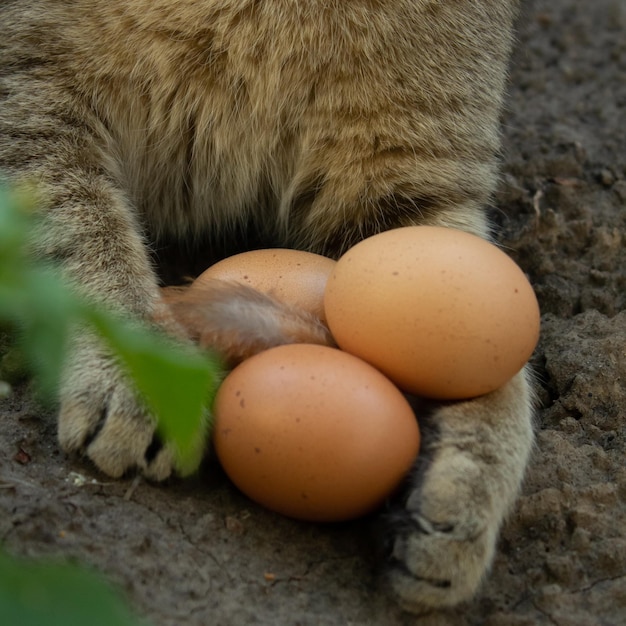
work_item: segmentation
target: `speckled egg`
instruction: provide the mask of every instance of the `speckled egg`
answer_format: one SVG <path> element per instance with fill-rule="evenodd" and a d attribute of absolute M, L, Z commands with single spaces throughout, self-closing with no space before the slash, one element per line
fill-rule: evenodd
<path fill-rule="evenodd" d="M 307 344 L 293 344 L 276 347 L 256 355 L 243 362 L 228 375 L 219 389 L 214 406 L 214 442 L 217 455 L 226 473 L 241 491 L 265 507 L 293 518 L 325 522 L 352 519 L 372 511 L 394 491 L 411 466 L 418 452 L 420 436 L 416 418 L 404 395 L 376 369 L 354 356 L 333 348 Z"/>
<path fill-rule="evenodd" d="M 328 281 L 325 294 L 325 308 L 328 325 L 339 347 L 367 361 L 384 373 L 402 389 L 418 395 L 440 399 L 460 399 L 478 396 L 497 389 L 517 373 L 530 358 L 539 337 L 539 308 L 532 288 L 521 269 L 499 248 L 479 237 L 454 229 L 424 226 L 389 230 L 360 242 L 339 259 Z"/>

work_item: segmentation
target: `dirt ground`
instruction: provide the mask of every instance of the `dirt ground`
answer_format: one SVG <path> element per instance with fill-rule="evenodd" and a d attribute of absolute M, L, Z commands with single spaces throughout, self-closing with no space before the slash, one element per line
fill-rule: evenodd
<path fill-rule="evenodd" d="M 364 522 L 335 526 L 296 523 L 260 509 L 237 493 L 214 466 L 194 479 L 156 487 L 140 480 L 108 481 L 88 466 L 65 457 L 56 446 L 54 415 L 38 408 L 25 388 L 0 403 L 0 540 L 11 553 L 34 556 L 58 555 L 97 567 L 125 591 L 136 610 L 157 626 L 243 625 L 406 625 L 565 626 L 626 625 L 626 0 L 537 0 L 526 3 L 511 73 L 510 97 L 504 119 L 503 182 L 494 202 L 493 217 L 501 240 L 532 279 L 542 308 L 542 337 L 533 360 L 538 382 L 537 445 L 521 498 L 504 528 L 493 569 L 476 600 L 452 612 L 417 619 L 398 611 L 379 590 L 365 543 Z"/>

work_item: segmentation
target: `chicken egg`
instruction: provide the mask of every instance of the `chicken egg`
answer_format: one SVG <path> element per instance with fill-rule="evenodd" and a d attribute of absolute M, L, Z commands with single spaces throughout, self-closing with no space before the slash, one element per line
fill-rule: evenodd
<path fill-rule="evenodd" d="M 339 347 L 372 364 L 404 390 L 418 395 L 439 399 L 458 399 L 475 397 L 497 389 L 516 374 L 530 358 L 539 337 L 539 308 L 533 290 L 521 269 L 499 248 L 477 236 L 455 229 L 425 226 L 417 226 L 390 230 L 361 241 L 340 258 L 330 276 L 325 293 L 325 308 L 328 325 Z"/>
<path fill-rule="evenodd" d="M 314 253 L 284 248 L 270 248 L 248 251 L 228 257 L 211 266 L 201 274 L 191 286 L 191 290 L 201 290 L 204 281 L 216 279 L 241 283 L 273 296 L 278 300 L 312 313 L 324 322 L 325 314 L 323 301 L 326 281 L 335 264 L 334 260 Z"/>
<path fill-rule="evenodd" d="M 297 519 L 329 522 L 355 518 L 374 510 L 395 490 L 411 466 L 418 452 L 420 437 L 416 418 L 404 395 L 381 372 L 354 356 L 330 347 L 307 344 L 291 344 L 273 348 L 253 356 L 236 367 L 224 380 L 217 394 L 214 406 L 215 421 L 213 435 L 216 454 L 224 470 L 236 486 L 251 499 L 272 510 Z"/>

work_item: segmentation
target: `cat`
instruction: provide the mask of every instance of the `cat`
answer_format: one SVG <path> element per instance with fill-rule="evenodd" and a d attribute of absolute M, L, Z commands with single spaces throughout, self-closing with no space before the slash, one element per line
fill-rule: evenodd
<path fill-rule="evenodd" d="M 204 267 L 221 256 L 253 247 L 285 246 L 336 257 L 363 238 L 389 228 L 428 223 L 491 237 L 485 208 L 497 182 L 500 114 L 517 0 L 175 0 L 1 0 L 0 5 L 0 173 L 12 183 L 37 183 L 47 220 L 35 244 L 35 253 L 60 264 L 69 279 L 88 296 L 128 314 L 159 322 L 159 327 L 185 341 L 184 334 L 160 293 L 156 267 L 175 257 L 197 257 Z M 469 401 L 428 405 L 423 449 L 405 492 L 385 519 L 387 550 L 382 563 L 383 583 L 404 609 L 414 612 L 455 605 L 474 596 L 492 561 L 501 523 L 517 497 L 532 445 L 532 391 L 526 369 L 499 390 Z M 76 336 L 61 387 L 58 432 L 62 449 L 83 453 L 104 473 L 117 478 L 135 467 L 150 479 L 163 480 L 177 469 L 173 447 L 155 436 L 153 419 L 142 410 L 116 365 L 91 337 Z M 237 318 L 237 302 L 248 298 L 244 290 L 232 290 L 221 299 L 215 335 L 219 344 L 220 319 Z"/>

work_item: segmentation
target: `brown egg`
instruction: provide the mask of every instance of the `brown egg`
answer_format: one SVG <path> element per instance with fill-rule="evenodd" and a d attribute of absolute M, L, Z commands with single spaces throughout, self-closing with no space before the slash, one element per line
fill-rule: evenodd
<path fill-rule="evenodd" d="M 520 268 L 501 250 L 481 238 L 453 229 L 423 226 L 401 228 L 385 232 L 360 242 L 339 259 L 328 282 L 325 297 L 326 315 L 330 330 L 340 348 L 360 357 L 382 371 L 402 389 L 423 396 L 441 399 L 457 399 L 474 397 L 497 389 L 517 373 L 530 358 L 539 337 L 539 308 L 532 288 Z"/>
<path fill-rule="evenodd" d="M 396 488 L 411 466 L 419 448 L 419 431 L 413 411 L 400 391 L 377 370 L 354 356 L 329 347 L 304 344 L 293 344 L 273 348 L 248 359 L 231 372 L 220 387 L 215 402 L 214 442 L 217 455 L 225 471 L 239 489 L 261 505 L 290 517 L 313 521 L 341 521 L 364 515 L 379 506 Z"/>
<path fill-rule="evenodd" d="M 313 253 L 290 249 L 272 248 L 245 252 L 226 258 L 210 267 L 196 279 L 190 289 L 201 288 L 204 280 L 215 279 L 238 282 L 274 296 L 277 299 L 312 313 L 324 321 L 325 317 L 323 301 L 326 282 L 335 264 L 335 260 Z"/>

